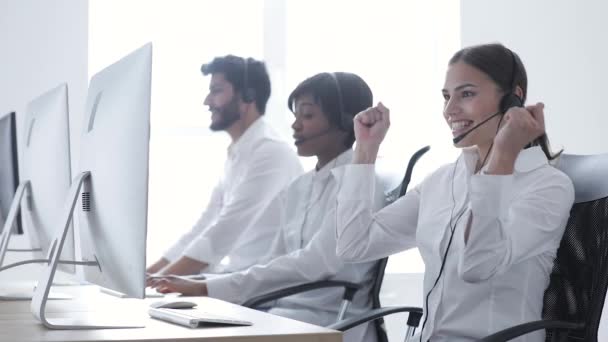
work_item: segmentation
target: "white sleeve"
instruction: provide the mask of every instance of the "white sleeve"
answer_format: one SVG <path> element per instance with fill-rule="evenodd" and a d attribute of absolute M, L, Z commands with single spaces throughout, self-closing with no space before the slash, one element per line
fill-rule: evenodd
<path fill-rule="evenodd" d="M 223 190 L 222 185 L 220 181 L 213 189 L 210 200 L 205 210 L 197 222 L 192 228 L 192 229 L 185 234 L 164 254 L 164 258 L 171 262 L 177 261 L 182 255 L 190 243 L 205 230 L 214 219 L 218 216 L 222 206 Z"/>
<path fill-rule="evenodd" d="M 275 229 L 275 233 L 270 248 L 266 254 L 260 259 L 258 263 L 261 264 L 267 263 L 277 257 L 287 253 L 287 248 L 285 244 L 284 228 L 286 221 L 286 214 L 285 205 L 286 207 L 287 192 L 290 187 L 285 188 L 273 201 L 269 206 L 267 212 L 271 211 L 274 215 L 274 220 L 276 224 Z"/>
<path fill-rule="evenodd" d="M 374 180 L 374 164 L 352 164 L 333 170 L 334 176 L 341 180 L 341 185 L 338 193 L 336 214 L 337 218 L 336 236 L 337 242 L 336 252 L 343 260 L 351 262 L 360 262 L 376 260 L 416 246 L 416 231 L 420 198 L 420 190 L 417 186 L 395 202 L 379 211 L 374 213 L 372 202 L 376 190 Z"/>
<path fill-rule="evenodd" d="M 514 196 L 507 196 L 513 189 L 513 175 L 475 175 L 471 177 L 470 194 L 471 225 L 467 243 L 459 258 L 458 272 L 460 277 L 467 282 L 479 282 L 501 273 L 513 265 L 531 257 L 549 252 L 554 253 L 559 245 L 574 199 L 574 190 L 571 181 L 565 175 L 559 174 L 552 177 L 543 177 L 529 185 L 524 189 L 518 189 L 519 193 Z M 464 240 L 464 230 L 460 238 Z"/>
<path fill-rule="evenodd" d="M 246 231 L 241 234 L 241 237 L 230 252 L 229 257 L 233 259 L 239 265 L 243 265 L 237 270 L 241 270 L 253 265 L 267 262 L 277 256 L 285 254 L 285 247 L 281 228 L 284 222 L 284 209 L 285 204 L 284 191 L 281 191 L 270 203 L 255 223 L 249 226 Z"/>
<path fill-rule="evenodd" d="M 233 195 L 228 203 L 224 203 L 216 220 L 195 239 L 189 245 L 184 253 L 187 257 L 213 265 L 217 263 L 231 251 L 243 232 L 247 231 L 250 225 L 254 225 L 272 199 L 297 176 L 303 171 L 293 151 L 283 143 L 278 143 L 273 141 L 260 146 L 252 152 L 255 156 L 248 167 L 242 180 L 235 186 Z"/>
<path fill-rule="evenodd" d="M 241 303 L 255 296 L 271 292 L 288 287 L 316 281 L 326 279 L 338 273 L 343 268 L 343 263 L 335 253 L 336 248 L 335 231 L 335 207 L 327 209 L 322 225 L 309 242 L 302 248 L 280 256 L 263 265 L 256 265 L 244 271 L 230 274 L 226 276 L 210 279 L 206 282 L 209 296 L 237 303 Z M 383 198 L 379 197 L 373 205 L 373 209 L 379 209 L 383 203 Z"/>

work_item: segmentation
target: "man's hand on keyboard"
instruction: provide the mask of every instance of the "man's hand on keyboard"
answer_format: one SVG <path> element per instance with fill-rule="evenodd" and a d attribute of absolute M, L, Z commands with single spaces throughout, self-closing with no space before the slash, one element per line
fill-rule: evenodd
<path fill-rule="evenodd" d="M 156 289 L 159 293 L 168 293 L 177 292 L 187 296 L 208 296 L 207 284 L 203 281 L 194 280 L 178 276 L 167 275 L 169 276 L 149 278 L 148 281 L 149 286 Z"/>

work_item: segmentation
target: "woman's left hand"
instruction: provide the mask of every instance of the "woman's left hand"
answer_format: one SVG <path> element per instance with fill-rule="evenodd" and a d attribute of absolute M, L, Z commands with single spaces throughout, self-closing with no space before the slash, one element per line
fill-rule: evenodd
<path fill-rule="evenodd" d="M 524 107 L 514 107 L 508 110 L 504 118 L 504 123 L 495 137 L 493 149 L 491 153 L 486 172 L 488 174 L 505 175 L 513 173 L 515 162 L 521 150 L 528 144 L 545 133 L 544 114 L 544 103 L 537 103 L 536 105 Z"/>
<path fill-rule="evenodd" d="M 544 112 L 544 103 L 537 103 L 536 105 L 524 107 L 513 107 L 506 112 L 504 119 L 504 123 L 494 139 L 494 146 L 495 152 L 509 155 L 516 158 L 520 151 L 528 144 L 545 133 Z"/>

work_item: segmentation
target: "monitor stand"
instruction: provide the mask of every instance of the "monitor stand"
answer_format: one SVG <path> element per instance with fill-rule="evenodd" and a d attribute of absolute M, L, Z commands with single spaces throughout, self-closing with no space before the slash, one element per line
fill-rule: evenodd
<path fill-rule="evenodd" d="M 17 288 L 11 291 L 0 291 L 0 301 L 28 301 L 32 299 L 34 291 L 34 289 L 21 289 Z M 56 292 L 50 292 L 48 300 L 68 300 L 74 298 L 68 294 L 64 293 Z"/>
<path fill-rule="evenodd" d="M 15 267 L 32 263 L 48 263 L 49 259 L 32 259 L 7 265 L 3 265 L 7 252 L 29 252 L 40 251 L 40 249 L 10 249 L 8 248 L 17 216 L 21 209 L 21 204 L 23 198 L 30 188 L 30 181 L 24 181 L 19 184 L 9 210 L 4 226 L 0 235 L 0 272 Z M 32 298 L 35 286 L 30 287 L 26 285 L 22 286 L 18 285 L 7 291 L 5 288 L 0 289 L 0 301 L 12 301 L 31 300 Z M 51 292 L 48 299 L 57 300 L 72 299 L 70 295 L 64 293 Z M 84 263 L 73 261 L 60 261 L 60 263 L 67 264 L 81 265 Z"/>
<path fill-rule="evenodd" d="M 14 301 L 31 300 L 34 292 L 37 286 L 35 282 L 28 281 L 24 282 L 9 282 L 0 284 L 0 301 Z M 0 267 L 0 271 L 27 264 L 38 263 L 49 263 L 49 259 L 30 259 Z M 61 300 L 72 299 L 71 295 L 64 293 L 52 291 L 49 294 L 48 300 Z M 66 261 L 60 260 L 60 264 L 82 265 L 89 266 L 96 266 L 97 262 Z M 60 285 L 53 283 L 53 286 L 68 286 L 60 284 Z"/>
<path fill-rule="evenodd" d="M 50 329 L 72 330 L 95 329 L 138 328 L 144 328 L 143 319 L 133 322 L 128 322 L 121 318 L 100 316 L 98 317 L 83 317 L 82 313 L 75 313 L 74 317 L 50 318 L 46 316 L 46 306 L 55 273 L 60 262 L 59 258 L 63 248 L 73 215 L 77 199 L 84 182 L 92 175 L 87 171 L 81 173 L 74 179 L 70 188 L 63 208 L 60 214 L 62 228 L 60 232 L 60 236 L 54 239 L 49 254 L 50 265 L 44 270 L 39 281 L 33 297 L 30 308 L 35 317 L 46 327 Z M 95 266 L 99 267 L 99 262 L 93 262 Z"/>
<path fill-rule="evenodd" d="M 21 208 L 21 202 L 25 192 L 29 190 L 30 185 L 29 181 L 25 181 L 20 183 L 16 191 L 11 204 L 4 226 L 0 235 L 0 266 L 2 266 L 7 252 L 14 225 L 18 214 Z"/>

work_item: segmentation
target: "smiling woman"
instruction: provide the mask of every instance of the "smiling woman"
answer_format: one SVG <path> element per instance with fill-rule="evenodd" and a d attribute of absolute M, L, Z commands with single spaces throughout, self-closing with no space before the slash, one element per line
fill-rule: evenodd
<path fill-rule="evenodd" d="M 487 44 L 462 49 L 450 60 L 443 89 L 444 101 L 444 117 L 457 137 L 468 130 L 472 133 L 457 144 L 463 151 L 455 162 L 442 166 L 428 176 L 424 181 L 395 202 L 376 213 L 370 210 L 369 199 L 376 190 L 367 180 L 373 173 L 377 152 L 390 126 L 390 111 L 380 104 L 355 116 L 355 132 L 358 142 L 352 165 L 345 166 L 337 206 L 337 252 L 342 259 L 352 263 L 375 260 L 409 248 L 418 247 L 425 263 L 423 308 L 425 316 L 420 333 L 420 341 L 473 341 L 504 328 L 541 318 L 543 296 L 574 198 L 574 190 L 570 178 L 548 163 L 553 156 L 545 151 L 544 105 L 540 103 L 521 108 L 527 92 L 527 76 L 515 53 L 499 44 Z M 473 126 L 500 111 L 502 120 L 497 117 L 472 132 Z M 526 335 L 526 342 L 544 341 L 544 332 Z M 519 61 L 510 68 L 485 66 L 499 64 L 504 61 Z M 517 97 L 518 101 L 505 101 L 511 97 Z"/>

